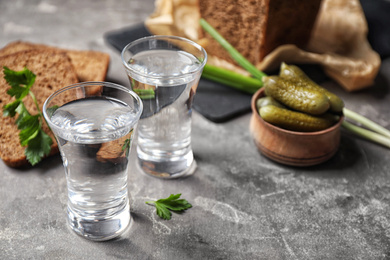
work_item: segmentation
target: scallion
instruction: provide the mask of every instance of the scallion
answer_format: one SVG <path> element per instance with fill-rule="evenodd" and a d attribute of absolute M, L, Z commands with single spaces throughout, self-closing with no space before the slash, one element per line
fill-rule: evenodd
<path fill-rule="evenodd" d="M 155 91 L 152 89 L 134 89 L 134 92 L 142 99 L 151 99 L 155 98 Z"/>
<path fill-rule="evenodd" d="M 203 70 L 202 77 L 225 85 L 239 90 L 250 94 L 254 94 L 257 90 L 261 88 L 263 84 L 263 82 L 255 78 L 249 77 L 236 72 L 225 69 L 207 64 L 206 64 Z"/>
<path fill-rule="evenodd" d="M 374 131 L 390 138 L 390 131 L 374 122 L 363 116 L 357 113 L 346 108 L 344 108 L 343 111 L 343 113 L 345 117 L 353 120 Z"/>
<path fill-rule="evenodd" d="M 377 133 L 363 128 L 355 125 L 345 120 L 342 122 L 342 126 L 347 130 L 358 136 L 362 137 L 366 139 L 377 143 L 387 147 L 390 148 L 390 138 L 387 138 L 387 137 Z"/>

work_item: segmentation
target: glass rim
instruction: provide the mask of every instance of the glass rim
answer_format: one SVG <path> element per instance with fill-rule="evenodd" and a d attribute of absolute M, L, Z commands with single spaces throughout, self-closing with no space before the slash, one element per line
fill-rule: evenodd
<path fill-rule="evenodd" d="M 155 79 L 168 79 L 173 77 L 178 78 L 183 78 L 189 75 L 194 74 L 198 72 L 203 69 L 207 62 L 208 56 L 206 50 L 199 44 L 193 41 L 183 37 L 166 35 L 151 35 L 153 36 L 148 36 L 140 38 L 129 43 L 124 47 L 121 53 L 121 58 L 122 62 L 126 69 L 139 76 L 144 77 Z M 160 40 L 166 39 L 170 39 L 180 41 L 189 44 L 199 50 L 203 54 L 204 58 L 202 61 L 200 66 L 196 70 L 185 73 L 181 75 L 169 76 L 155 76 L 146 74 L 139 71 L 135 70 L 129 66 L 127 61 L 125 60 L 124 56 L 126 52 L 130 47 L 134 46 L 139 43 L 147 41 L 152 39 Z"/>
<path fill-rule="evenodd" d="M 43 105 L 42 112 L 46 121 L 50 126 L 50 128 L 54 128 L 57 130 L 62 130 L 62 128 L 52 123 L 51 118 L 47 112 L 47 108 L 49 103 L 58 95 L 67 91 L 81 87 L 92 86 L 105 86 L 117 89 L 125 92 L 131 95 L 135 101 L 139 104 L 139 108 L 137 112 L 135 117 L 135 121 L 139 120 L 143 110 L 143 103 L 140 97 L 133 91 L 121 85 L 114 83 L 110 82 L 88 81 L 86 82 L 81 82 L 73 84 L 67 86 L 57 90 L 50 95 L 45 101 Z M 130 123 L 116 129 L 117 132 L 124 128 L 129 127 Z M 77 98 L 73 100 L 78 100 Z"/>

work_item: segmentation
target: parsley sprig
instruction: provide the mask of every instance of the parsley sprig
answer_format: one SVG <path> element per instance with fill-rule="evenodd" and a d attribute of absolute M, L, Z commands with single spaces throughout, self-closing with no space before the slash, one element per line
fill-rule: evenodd
<path fill-rule="evenodd" d="M 175 195 L 171 194 L 168 198 L 162 199 L 160 199 L 156 201 L 147 201 L 144 203 L 148 204 L 153 205 L 156 207 L 157 215 L 162 218 L 166 220 L 170 220 L 172 215 L 171 211 L 178 212 L 182 212 L 187 209 L 192 207 L 192 206 L 187 200 L 183 199 L 179 199 L 181 195 L 180 193 Z"/>
<path fill-rule="evenodd" d="M 34 165 L 41 161 L 43 157 L 48 155 L 51 149 L 52 139 L 43 131 L 42 126 L 44 119 L 36 98 L 32 91 L 30 90 L 35 81 L 36 75 L 26 68 L 20 71 L 14 71 L 4 66 L 3 69 L 5 79 L 11 87 L 7 92 L 7 94 L 16 99 L 14 101 L 3 106 L 3 115 L 13 117 L 18 113 L 18 117 L 15 123 L 20 131 L 19 136 L 21 146 L 26 146 L 25 153 L 27 159 L 31 165 Z M 38 111 L 36 115 L 31 115 L 25 106 L 23 100 L 27 95 L 31 96 Z"/>

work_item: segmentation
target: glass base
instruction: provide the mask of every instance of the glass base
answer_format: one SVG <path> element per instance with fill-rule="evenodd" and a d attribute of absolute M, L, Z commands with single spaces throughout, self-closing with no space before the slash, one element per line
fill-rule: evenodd
<path fill-rule="evenodd" d="M 187 145 L 187 146 L 181 149 L 177 149 L 169 152 L 165 150 L 153 149 L 144 149 L 140 146 L 137 147 L 137 151 L 138 165 L 141 171 L 151 176 L 163 179 L 172 179 L 181 177 L 185 177 L 191 175 L 195 172 L 197 165 L 194 159 L 193 153 L 191 147 Z"/>
<path fill-rule="evenodd" d="M 86 218 L 79 215 L 73 211 L 68 207 L 67 211 L 68 215 L 68 223 L 71 229 L 79 235 L 89 240 L 96 241 L 104 241 L 112 239 L 117 237 L 121 235 L 130 225 L 131 219 L 130 208 L 127 202 L 127 205 L 119 212 L 114 215 L 103 217 L 96 218 L 90 217 Z"/>
<path fill-rule="evenodd" d="M 183 166 L 183 162 L 171 161 L 156 161 L 144 160 L 138 157 L 138 165 L 141 171 L 151 176 L 163 179 L 173 179 L 181 177 L 186 177 L 192 175 L 195 171 L 197 167 L 197 162 L 193 159 L 192 152 L 191 154 L 192 160 Z M 170 171 L 166 170 L 169 169 Z"/>

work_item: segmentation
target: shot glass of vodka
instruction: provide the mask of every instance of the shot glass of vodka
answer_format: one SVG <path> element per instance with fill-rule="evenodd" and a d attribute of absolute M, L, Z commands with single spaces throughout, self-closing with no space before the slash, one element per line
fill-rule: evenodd
<path fill-rule="evenodd" d="M 143 172 L 156 177 L 167 179 L 190 175 L 194 173 L 196 166 L 191 146 L 191 123 L 192 103 L 203 68 L 207 61 L 207 53 L 201 46 L 187 39 L 173 36 L 151 36 L 142 38 L 128 44 L 121 53 L 122 61 L 130 81 L 131 89 L 139 95 L 143 102 L 144 108 L 138 127 L 137 152 L 138 164 Z"/>
<path fill-rule="evenodd" d="M 98 241 L 108 240 L 118 236 L 124 232 L 131 222 L 127 184 L 127 180 L 129 157 L 133 134 L 143 109 L 142 101 L 134 92 L 122 86 L 107 82 L 84 82 L 65 87 L 52 94 L 44 103 L 43 112 L 45 118 L 56 138 L 62 158 L 66 176 L 68 193 L 67 216 L 68 224 L 78 234 L 88 239 Z"/>

